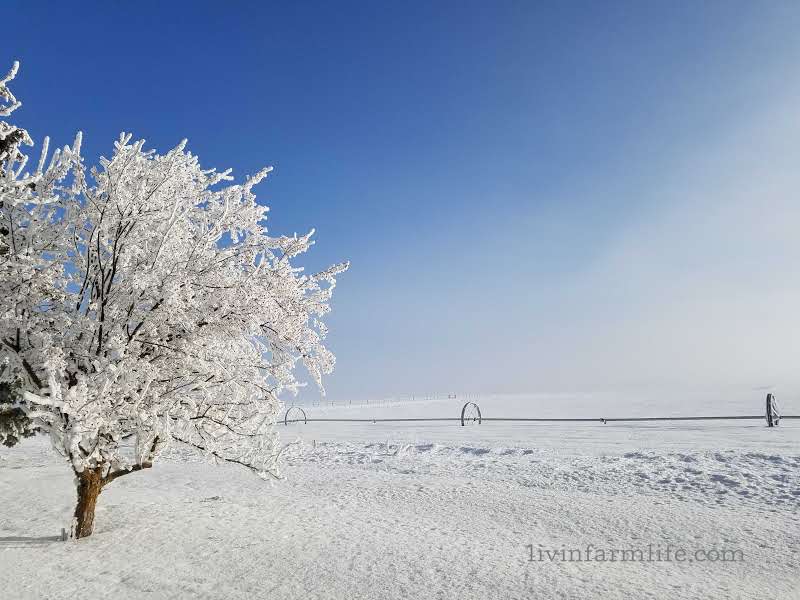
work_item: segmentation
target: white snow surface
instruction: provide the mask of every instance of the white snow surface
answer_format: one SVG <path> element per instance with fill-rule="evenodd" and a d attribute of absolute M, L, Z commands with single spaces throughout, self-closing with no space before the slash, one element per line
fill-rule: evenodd
<path fill-rule="evenodd" d="M 0 592 L 2 598 L 649 598 L 800 598 L 800 420 L 784 420 L 778 428 L 766 428 L 764 421 L 714 421 L 638 423 L 485 423 L 462 428 L 457 422 L 417 423 L 319 423 L 279 425 L 284 443 L 296 440 L 283 461 L 283 479 L 269 484 L 232 465 L 210 465 L 197 455 L 175 450 L 150 470 L 117 479 L 100 495 L 94 536 L 74 543 L 54 540 L 62 526 L 68 526 L 75 498 L 70 468 L 40 438 L 0 452 Z M 751 391 L 704 404 L 694 397 L 636 399 L 597 395 L 530 396 L 477 398 L 484 416 L 575 417 L 652 416 L 699 414 L 761 414 L 763 393 Z M 304 407 L 310 418 L 391 418 L 458 416 L 464 398 L 446 400 L 373 403 L 368 406 Z M 585 548 L 591 544 L 594 549 L 685 549 L 687 561 L 582 560 L 547 560 L 547 552 Z M 713 562 L 692 559 L 695 551 L 741 551 L 742 560 Z M 782 407 L 785 413 L 799 413 L 790 402 Z M 546 560 L 529 561 L 541 549 Z"/>

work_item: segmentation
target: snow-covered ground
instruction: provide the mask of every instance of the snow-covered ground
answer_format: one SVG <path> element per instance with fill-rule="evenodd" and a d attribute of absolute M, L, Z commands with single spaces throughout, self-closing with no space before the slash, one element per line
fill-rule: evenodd
<path fill-rule="evenodd" d="M 116 480 L 100 497 L 94 536 L 76 543 L 52 539 L 69 520 L 74 498 L 71 473 L 40 439 L 0 452 L 0 585 L 3 598 L 784 598 L 800 598 L 800 420 L 788 420 L 769 430 L 762 421 L 706 422 L 543 424 L 487 423 L 462 428 L 456 423 L 314 423 L 279 426 L 285 441 L 298 440 L 285 459 L 282 482 L 266 483 L 231 465 L 210 466 L 197 456 L 175 452 L 150 470 Z M 638 399 L 583 395 L 478 398 L 484 416 L 657 416 L 681 414 L 757 414 L 762 412 L 762 392 L 751 392 L 704 404 L 692 397 Z M 458 415 L 462 400 L 392 402 L 367 406 L 306 407 L 309 417 L 379 418 Z M 672 561 L 632 560 L 610 550 L 641 550 L 643 557 L 670 549 Z M 559 551 L 581 550 L 582 561 L 563 560 Z M 791 403 L 782 402 L 784 413 L 800 413 Z M 709 560 L 726 551 L 733 560 Z M 684 562 L 676 562 L 677 550 L 684 550 Z M 587 545 L 594 560 L 585 560 Z"/>

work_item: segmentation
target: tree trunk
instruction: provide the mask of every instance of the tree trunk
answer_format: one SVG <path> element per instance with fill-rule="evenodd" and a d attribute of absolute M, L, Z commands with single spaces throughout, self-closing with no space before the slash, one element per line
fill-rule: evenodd
<path fill-rule="evenodd" d="M 86 537 L 92 534 L 95 510 L 97 499 L 105 482 L 102 473 L 102 468 L 97 468 L 93 470 L 85 469 L 83 472 L 77 473 L 77 492 L 78 500 L 74 515 L 75 520 L 74 538 L 80 538 Z"/>

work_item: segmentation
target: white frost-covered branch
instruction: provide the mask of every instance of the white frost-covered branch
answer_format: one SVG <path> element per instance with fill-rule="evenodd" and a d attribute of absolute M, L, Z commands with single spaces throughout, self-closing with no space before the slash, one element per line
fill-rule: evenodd
<path fill-rule="evenodd" d="M 344 263 L 306 277 L 291 261 L 311 247 L 311 236 L 271 237 L 265 228 L 267 208 L 257 203 L 253 187 L 270 172 L 266 168 L 241 184 L 232 183 L 229 171 L 204 170 L 183 142 L 162 156 L 122 133 L 110 158 L 100 158 L 99 166 L 86 175 L 80 155 L 80 134 L 73 145 L 56 150 L 47 162 L 47 143 L 34 175 L 23 176 L 16 154 L 5 159 L 5 183 L 0 182 L 0 377 L 24 386 L 23 407 L 50 436 L 55 447 L 68 458 L 76 472 L 100 468 L 108 478 L 148 466 L 171 442 L 180 441 L 218 459 L 240 463 L 260 473 L 274 473 L 280 448 L 272 428 L 279 409 L 279 393 L 297 390 L 296 367 L 300 362 L 320 387 L 322 376 L 332 371 L 335 359 L 324 343 L 326 330 L 323 323 L 337 275 L 348 267 Z M 5 85 L 16 73 L 16 66 L 0 85 L 2 99 L 18 104 Z"/>

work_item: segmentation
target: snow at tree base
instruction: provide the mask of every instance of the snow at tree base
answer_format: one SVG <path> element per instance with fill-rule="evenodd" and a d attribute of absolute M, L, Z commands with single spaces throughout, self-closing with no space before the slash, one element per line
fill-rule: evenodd
<path fill-rule="evenodd" d="M 764 421 L 637 424 L 489 423 L 461 427 L 459 423 L 296 423 L 279 427 L 284 442 L 299 441 L 283 456 L 282 481 L 264 482 L 235 465 L 214 466 L 176 447 L 152 469 L 118 480 L 102 494 L 93 536 L 76 544 L 52 541 L 72 516 L 72 479 L 57 456 L 39 437 L 0 454 L 0 500 L 7 508 L 0 518 L 0 584 L 21 598 L 52 597 L 188 598 L 640 598 L 797 598 L 800 533 L 800 420 L 787 420 L 771 430 Z M 618 395 L 476 398 L 486 416 L 563 416 L 596 409 L 597 413 L 623 415 L 642 397 Z M 384 403 L 373 406 L 303 407 L 312 418 L 457 416 L 461 402 L 444 400 Z M 698 404 L 675 397 L 648 399 L 663 414 L 687 414 Z M 758 392 L 739 390 L 733 412 L 744 415 L 764 400 Z M 610 561 L 610 550 L 643 551 L 644 561 Z M 718 560 L 675 561 L 677 550 L 707 552 Z M 588 544 L 593 561 L 568 561 L 553 553 L 578 549 L 585 554 Z M 712 396 L 705 408 L 716 414 L 724 404 Z"/>

